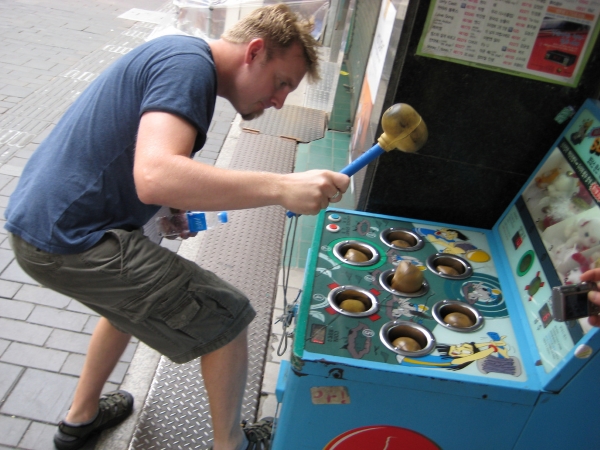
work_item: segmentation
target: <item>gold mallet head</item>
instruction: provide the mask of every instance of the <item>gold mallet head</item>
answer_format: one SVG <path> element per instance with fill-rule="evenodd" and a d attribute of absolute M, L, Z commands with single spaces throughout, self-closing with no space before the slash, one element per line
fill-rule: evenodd
<path fill-rule="evenodd" d="M 428 136 L 428 131 L 426 126 L 420 115 L 408 104 L 401 103 L 393 105 L 384 112 L 382 119 L 382 127 L 384 131 L 378 140 L 379 145 L 386 151 L 398 149 L 404 152 L 412 153 L 417 151 L 426 143 Z"/>

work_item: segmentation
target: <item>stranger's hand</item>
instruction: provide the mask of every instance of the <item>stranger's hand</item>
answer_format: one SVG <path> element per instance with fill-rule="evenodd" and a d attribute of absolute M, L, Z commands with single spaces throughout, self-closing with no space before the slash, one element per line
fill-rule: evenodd
<path fill-rule="evenodd" d="M 596 283 L 597 288 L 600 288 L 600 268 L 598 268 L 589 270 L 581 275 L 580 279 L 582 282 L 587 281 L 585 282 Z M 592 291 L 588 293 L 588 299 L 593 303 L 600 305 L 600 290 L 598 291 Z M 589 316 L 588 320 L 589 324 L 593 326 L 600 327 L 600 315 Z"/>
<path fill-rule="evenodd" d="M 346 175 L 336 172 L 325 170 L 312 170 L 304 172 L 286 174 L 284 188 L 281 194 L 282 196 L 281 204 L 287 209 L 297 214 L 306 215 L 316 215 L 321 209 L 325 209 L 330 203 L 335 203 L 339 202 L 349 186 L 350 178 Z"/>

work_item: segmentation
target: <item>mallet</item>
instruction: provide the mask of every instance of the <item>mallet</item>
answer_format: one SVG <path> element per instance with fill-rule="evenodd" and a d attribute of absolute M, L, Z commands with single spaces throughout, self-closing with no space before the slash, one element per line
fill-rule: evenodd
<path fill-rule="evenodd" d="M 408 153 L 412 153 L 417 151 L 426 143 L 428 136 L 427 127 L 419 114 L 408 104 L 401 103 L 393 105 L 385 111 L 382 117 L 382 127 L 384 132 L 378 139 L 378 143 L 373 146 L 359 157 L 344 168 L 340 172 L 348 176 L 352 176 L 383 153 L 395 149 Z M 294 217 L 296 214 L 290 211 L 286 213 L 288 217 Z"/>

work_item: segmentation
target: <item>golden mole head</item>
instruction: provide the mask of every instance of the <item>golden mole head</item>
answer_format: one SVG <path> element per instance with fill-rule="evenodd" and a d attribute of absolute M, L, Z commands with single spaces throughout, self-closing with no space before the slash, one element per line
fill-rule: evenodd
<path fill-rule="evenodd" d="M 384 150 L 389 151 L 396 148 L 402 151 L 412 153 L 420 149 L 426 143 L 428 136 L 427 127 L 421 117 L 410 105 L 401 103 L 392 106 L 385 111 L 382 118 L 382 127 L 384 132 L 377 141 Z"/>

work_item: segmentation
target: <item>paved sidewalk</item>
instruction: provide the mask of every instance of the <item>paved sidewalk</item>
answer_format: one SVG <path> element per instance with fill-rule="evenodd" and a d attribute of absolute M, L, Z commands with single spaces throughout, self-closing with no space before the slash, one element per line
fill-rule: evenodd
<path fill-rule="evenodd" d="M 132 8 L 156 11 L 172 11 L 171 3 L 164 0 L 98 0 L 91 2 L 72 0 L 25 1 L 0 1 L 0 167 L 0 298 L 0 449 L 53 449 L 52 439 L 56 424 L 67 411 L 82 365 L 91 333 L 98 320 L 97 315 L 73 300 L 41 287 L 24 273 L 14 261 L 3 227 L 3 213 L 23 167 L 28 158 L 79 93 L 106 67 L 117 58 L 142 42 L 154 30 L 154 25 L 117 18 Z M 223 116 L 216 114 L 215 128 L 209 137 L 209 146 L 197 157 L 207 162 L 214 162 L 234 114 L 231 106 L 219 103 Z M 116 389 L 122 383 L 138 343 L 133 339 L 106 386 L 105 390 Z"/>

